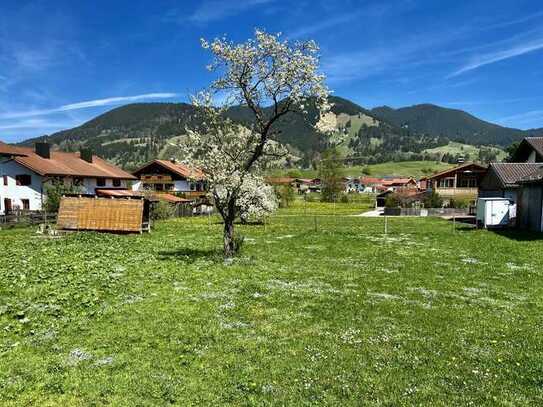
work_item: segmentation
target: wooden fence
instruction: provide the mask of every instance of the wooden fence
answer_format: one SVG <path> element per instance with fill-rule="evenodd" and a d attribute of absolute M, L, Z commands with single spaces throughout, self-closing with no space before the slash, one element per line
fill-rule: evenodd
<path fill-rule="evenodd" d="M 22 225 L 28 224 L 33 225 L 44 223 L 55 223 L 57 218 L 57 213 L 47 213 L 39 211 L 13 211 L 6 215 L 0 215 L 0 226 L 9 226 L 21 224 Z"/>

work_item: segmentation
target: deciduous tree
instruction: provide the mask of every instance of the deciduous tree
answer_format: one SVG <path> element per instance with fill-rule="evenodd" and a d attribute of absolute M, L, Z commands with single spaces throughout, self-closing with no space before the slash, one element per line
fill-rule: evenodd
<path fill-rule="evenodd" d="M 216 207 L 224 222 L 224 255 L 229 258 L 235 254 L 234 221 L 239 215 L 247 196 L 244 186 L 254 181 L 253 177 L 264 169 L 267 165 L 285 154 L 281 146 L 272 141 L 278 134 L 275 124 L 289 114 L 306 113 L 308 103 L 315 103 L 321 117 L 329 108 L 327 101 L 328 92 L 324 82 L 324 76 L 318 72 L 319 60 L 317 44 L 312 41 L 290 43 L 282 40 L 279 36 L 256 29 L 254 38 L 237 45 L 222 37 L 209 42 L 202 39 L 202 46 L 213 53 L 213 61 L 207 68 L 219 76 L 208 89 L 193 100 L 204 116 L 203 125 L 197 130 L 188 131 L 186 143 L 190 162 L 204 171 Z M 249 124 L 242 125 L 225 118 L 224 111 L 232 105 L 239 105 L 248 111 L 252 119 Z M 319 131 L 331 131 L 327 120 L 318 120 L 316 127 Z M 225 101 L 218 107 L 214 101 L 218 97 Z"/>

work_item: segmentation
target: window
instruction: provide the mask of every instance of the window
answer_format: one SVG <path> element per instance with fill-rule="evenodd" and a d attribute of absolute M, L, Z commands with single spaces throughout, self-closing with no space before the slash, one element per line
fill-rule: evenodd
<path fill-rule="evenodd" d="M 439 180 L 439 188 L 453 188 L 454 184 L 454 178 L 444 178 Z"/>
<path fill-rule="evenodd" d="M 23 210 L 30 210 L 30 203 L 28 199 L 21 199 L 22 207 Z"/>
<path fill-rule="evenodd" d="M 97 187 L 104 187 L 106 184 L 105 179 L 103 178 L 97 178 L 96 183 Z"/>
<path fill-rule="evenodd" d="M 191 191 L 195 191 L 196 187 L 195 183 L 191 182 L 190 185 L 190 189 Z"/>
<path fill-rule="evenodd" d="M 15 175 L 16 185 L 21 186 L 27 186 L 31 184 L 31 176 L 27 174 L 25 174 Z"/>
<path fill-rule="evenodd" d="M 8 177 L 7 175 L 3 175 L 3 184 L 4 186 L 8 186 Z"/>
<path fill-rule="evenodd" d="M 76 186 L 82 186 L 83 184 L 83 178 L 77 177 L 76 176 L 73 180 L 73 185 Z"/>
<path fill-rule="evenodd" d="M 113 179 L 113 187 L 120 187 L 121 185 L 121 180 L 119 179 Z"/>

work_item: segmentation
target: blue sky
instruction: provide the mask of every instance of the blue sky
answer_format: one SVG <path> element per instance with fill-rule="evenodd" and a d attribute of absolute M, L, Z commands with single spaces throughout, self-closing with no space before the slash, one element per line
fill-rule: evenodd
<path fill-rule="evenodd" d="M 367 107 L 386 105 L 397 107 L 422 103 L 432 103 L 465 110 L 481 118 L 511 127 L 526 128 L 543 127 L 543 3 L 539 0 L 450 1 L 446 0 L 342 1 L 217 0 L 191 1 L 45 1 L 2 0 L 0 4 L 0 140 L 11 142 L 76 126 L 114 106 L 137 101 L 188 101 L 188 95 L 204 88 L 213 77 L 204 69 L 210 57 L 200 46 L 199 39 L 226 35 L 234 41 L 242 41 L 252 36 L 255 26 L 291 39 L 314 39 L 321 45 L 322 69 L 333 92 Z"/>

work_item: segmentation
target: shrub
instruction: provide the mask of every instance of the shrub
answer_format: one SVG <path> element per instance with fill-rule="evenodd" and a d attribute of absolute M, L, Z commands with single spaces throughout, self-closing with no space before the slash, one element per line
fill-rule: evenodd
<path fill-rule="evenodd" d="M 386 199 L 385 202 L 385 207 L 388 208 L 396 208 L 401 206 L 401 203 L 399 197 L 395 194 L 389 194 Z"/>
<path fill-rule="evenodd" d="M 443 201 L 441 197 L 434 191 L 431 191 L 423 200 L 423 204 L 425 208 L 439 208 L 443 206 Z"/>
<path fill-rule="evenodd" d="M 288 208 L 295 198 L 294 188 L 290 185 L 283 185 L 275 187 L 275 192 L 277 196 L 279 203 L 279 207 L 284 208 Z"/>
<path fill-rule="evenodd" d="M 151 209 L 151 213 L 150 215 L 152 220 L 163 220 L 171 218 L 174 216 L 175 210 L 174 206 L 166 202 L 160 201 L 152 204 Z"/>
<path fill-rule="evenodd" d="M 347 194 L 343 193 L 344 194 L 341 194 L 340 198 L 340 202 L 343 203 L 349 203 L 350 201 L 349 196 Z"/>
<path fill-rule="evenodd" d="M 58 180 L 56 179 L 49 183 L 45 187 L 45 192 L 46 198 L 43 209 L 47 212 L 54 213 L 58 212 L 60 201 L 63 195 L 68 194 L 76 194 L 81 192 L 81 188 L 79 186 L 71 184 L 66 185 L 63 180 Z"/>

